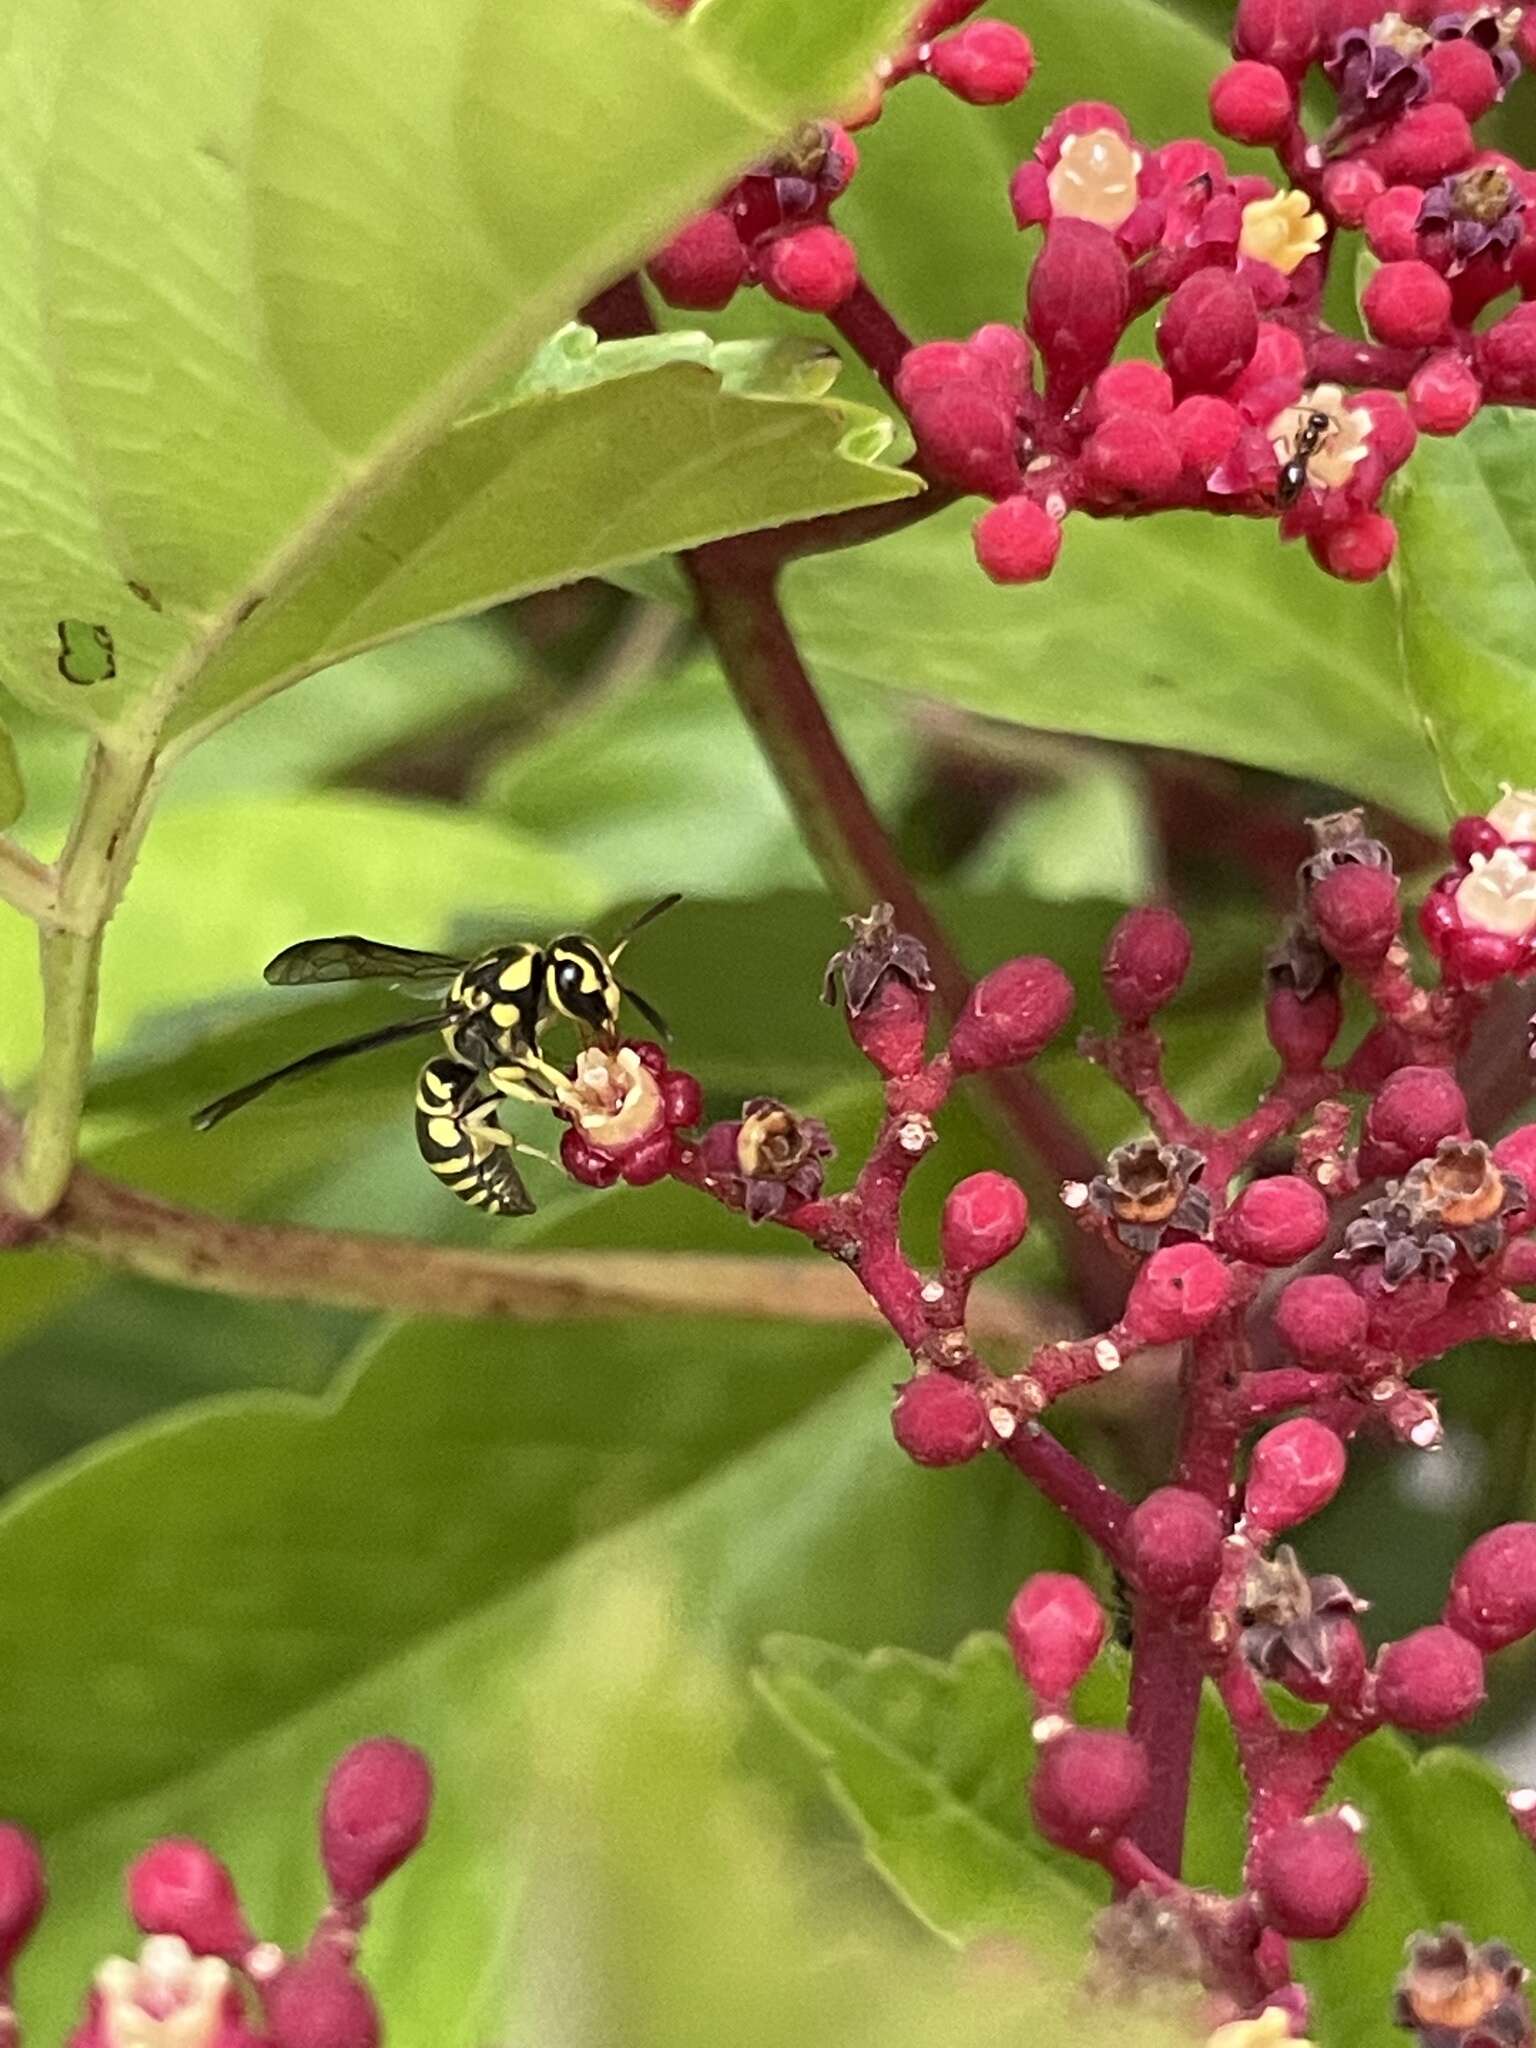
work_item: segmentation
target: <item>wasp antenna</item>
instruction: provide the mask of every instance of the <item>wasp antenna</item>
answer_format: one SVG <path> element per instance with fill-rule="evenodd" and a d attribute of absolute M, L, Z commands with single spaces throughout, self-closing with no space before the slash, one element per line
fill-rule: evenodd
<path fill-rule="evenodd" d="M 658 1011 L 633 989 L 621 984 L 619 986 L 621 995 L 631 1003 L 651 1025 L 661 1039 L 669 1041 L 671 1036 L 669 1028 L 665 1020 Z"/>
<path fill-rule="evenodd" d="M 654 921 L 682 901 L 682 892 L 672 892 L 653 903 L 621 930 L 608 952 L 610 962 L 616 961 L 631 939 L 643 928 Z"/>

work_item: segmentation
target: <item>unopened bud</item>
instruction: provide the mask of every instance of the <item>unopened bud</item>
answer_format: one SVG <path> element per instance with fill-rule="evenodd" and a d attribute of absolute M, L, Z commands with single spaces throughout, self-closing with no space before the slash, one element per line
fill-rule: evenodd
<path fill-rule="evenodd" d="M 1210 393 L 1224 390 L 1252 359 L 1258 339 L 1258 314 L 1252 290 L 1228 270 L 1212 268 L 1198 270 L 1179 285 L 1169 300 L 1157 332 L 1157 348 L 1182 397 L 1190 393 Z"/>
<path fill-rule="evenodd" d="M 1072 985 L 1060 967 L 1048 958 L 1025 955 L 997 967 L 972 988 L 951 1036 L 948 1050 L 956 1071 L 963 1073 L 1023 1063 L 1035 1057 L 1066 1022 L 1075 1001 Z"/>
<path fill-rule="evenodd" d="M 1228 1307 L 1233 1294 L 1232 1272 L 1210 1247 L 1196 1242 L 1161 1247 L 1146 1261 L 1133 1284 L 1123 1319 L 1126 1331 L 1139 1344 L 1150 1345 L 1180 1341 L 1197 1333 Z"/>
<path fill-rule="evenodd" d="M 1178 1607 L 1205 1600 L 1218 1576 L 1226 1530 L 1220 1510 L 1201 1494 L 1171 1485 L 1154 1491 L 1134 1509 L 1126 1529 L 1133 1579 L 1144 1593 L 1167 1606 Z"/>
<path fill-rule="evenodd" d="M 1103 1609 L 1085 1582 L 1070 1574 L 1041 1571 L 1025 1582 L 1010 1607 L 1005 1628 L 1020 1675 L 1044 1710 L 1062 1705 L 1093 1663 L 1104 1645 L 1108 1625 Z"/>
<path fill-rule="evenodd" d="M 1294 1264 L 1321 1244 L 1328 1233 L 1329 1211 L 1325 1196 L 1309 1183 L 1293 1175 L 1273 1175 L 1248 1184 L 1217 1223 L 1216 1238 L 1222 1248 L 1237 1258 L 1274 1268 L 1283 1268 Z"/>
<path fill-rule="evenodd" d="M 1072 1728 L 1047 1744 L 1040 1754 L 1029 1792 L 1033 1816 L 1040 1833 L 1056 1847 L 1089 1857 L 1126 1832 L 1144 1803 L 1149 1787 L 1148 1763 L 1140 1744 L 1116 1729 Z"/>
<path fill-rule="evenodd" d="M 1158 906 L 1144 906 L 1130 910 L 1115 927 L 1105 948 L 1102 968 L 1103 982 L 1110 1004 L 1124 1024 L 1143 1026 L 1177 994 L 1190 966 L 1192 944 L 1188 927 L 1174 911 Z"/>
<path fill-rule="evenodd" d="M 0 1823 L 0 1971 L 8 1972 L 37 1925 L 48 1899 L 41 1853 L 29 1832 L 11 1823 Z"/>
<path fill-rule="evenodd" d="M 168 1837 L 152 1844 L 129 1869 L 126 1887 L 130 1916 L 145 1934 L 179 1936 L 195 1954 L 236 1961 L 251 1948 L 255 1940 L 244 1918 L 229 1869 L 198 1840 Z"/>
<path fill-rule="evenodd" d="M 1453 1574 L 1443 1619 L 1449 1626 L 1484 1653 L 1504 1649 L 1536 1631 L 1536 1522 L 1515 1522 L 1493 1529 L 1477 1539 L 1461 1557 Z"/>
<path fill-rule="evenodd" d="M 1369 972 L 1381 965 L 1398 932 L 1401 921 L 1398 878 L 1389 868 L 1350 863 L 1335 868 L 1316 883 L 1309 896 L 1309 909 L 1318 937 L 1330 955 L 1344 967 L 1357 972 Z"/>
<path fill-rule="evenodd" d="M 1454 1077 L 1446 1068 L 1410 1066 L 1400 1068 L 1387 1078 L 1367 1109 L 1360 1153 L 1361 1176 L 1371 1178 L 1404 1172 L 1413 1164 L 1432 1155 L 1442 1138 L 1467 1135 L 1467 1102 Z"/>
<path fill-rule="evenodd" d="M 1348 1467 L 1345 1445 L 1335 1432 L 1313 1418 L 1299 1417 L 1267 1431 L 1254 1445 L 1244 1497 L 1245 1513 L 1252 1522 L 1271 1535 L 1309 1518 L 1335 1497 Z"/>
<path fill-rule="evenodd" d="M 342 1904 L 356 1904 L 375 1891 L 420 1844 L 429 1820 L 433 1788 L 430 1768 L 420 1751 L 394 1738 L 381 1737 L 362 1742 L 342 1757 L 331 1773 L 323 1801 L 320 1822 L 322 1860 L 335 1898 Z"/>
<path fill-rule="evenodd" d="M 1351 1823 L 1338 1813 L 1312 1817 L 1285 1824 L 1262 1841 L 1253 1859 L 1252 1880 L 1267 1918 L 1280 1934 L 1293 1939 L 1330 1939 L 1343 1931 L 1363 1903 L 1369 1888 L 1370 1874 Z"/>
<path fill-rule="evenodd" d="M 918 1375 L 901 1386 L 891 1419 L 895 1440 L 914 1462 L 932 1468 L 966 1463 L 984 1448 L 987 1436 L 986 1418 L 981 1401 L 972 1387 L 945 1371 L 937 1370 Z"/>
<path fill-rule="evenodd" d="M 1337 1275 L 1306 1275 L 1294 1280 L 1282 1291 L 1274 1311 L 1275 1329 L 1299 1361 L 1308 1366 L 1328 1367 L 1352 1363 L 1362 1354 L 1368 1338 L 1369 1306 L 1347 1280 Z"/>
<path fill-rule="evenodd" d="M 1110 231 L 1083 219 L 1057 217 L 1047 227 L 1043 247 L 1034 264 L 1028 286 L 1028 328 L 1045 366 L 1048 393 L 1054 403 L 1069 404 L 1110 361 L 1130 313 L 1127 263 Z"/>
<path fill-rule="evenodd" d="M 1377 1662 L 1376 1702 L 1384 1718 L 1400 1728 L 1423 1734 L 1443 1733 L 1472 1717 L 1485 1699 L 1483 1656 L 1462 1634 L 1442 1625 L 1431 1625 L 1384 1647 Z"/>
<path fill-rule="evenodd" d="M 986 1170 L 967 1177 L 953 1188 L 946 1200 L 941 1221 L 941 1251 L 946 1268 L 966 1277 L 991 1267 L 1015 1249 L 1027 1231 L 1029 1216 L 1026 1196 L 1016 1182 L 1000 1172 Z"/>
<path fill-rule="evenodd" d="M 262 1991 L 273 2048 L 379 2048 L 380 2020 L 370 1992 L 333 1951 L 320 1949 L 287 1966 Z"/>

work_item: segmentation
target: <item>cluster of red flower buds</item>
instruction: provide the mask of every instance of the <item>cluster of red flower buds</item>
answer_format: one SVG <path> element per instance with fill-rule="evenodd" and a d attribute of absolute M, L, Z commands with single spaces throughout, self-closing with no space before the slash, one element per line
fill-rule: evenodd
<path fill-rule="evenodd" d="M 981 0 L 934 0 L 846 124 L 817 123 L 681 231 L 650 263 L 653 284 L 675 306 L 715 310 L 747 281 L 833 322 L 889 384 L 908 416 L 929 478 L 994 501 L 975 526 L 977 560 L 995 581 L 1025 584 L 1051 573 L 1068 513 L 1121 518 L 1180 508 L 1272 520 L 1336 578 L 1368 581 L 1389 566 L 1397 534 L 1379 502 L 1421 432 L 1457 434 L 1485 403 L 1536 404 L 1536 173 L 1477 141 L 1473 131 L 1536 53 L 1536 12 L 1489 4 L 1447 11 L 1435 0 L 1240 0 L 1232 39 L 1236 61 L 1211 83 L 1211 119 L 1219 135 L 1275 150 L 1282 177 L 1235 174 L 1207 138 L 1140 139 L 1116 105 L 1079 101 L 1055 114 L 1009 186 L 1018 227 L 1040 233 L 1022 319 L 913 347 L 861 277 L 855 248 L 827 219 L 857 165 L 847 130 L 873 119 L 885 89 L 921 71 L 979 105 L 1009 100 L 1025 89 L 1035 66 L 1028 40 L 1006 23 L 967 20 Z M 1339 234 L 1356 230 L 1380 263 L 1362 295 L 1370 342 L 1338 333 L 1320 309 Z M 1156 360 L 1116 357 L 1132 321 L 1157 307 Z M 1302 96 L 1315 73 L 1332 96 L 1332 116 L 1315 135 L 1302 124 Z M 1512 292 L 1521 303 L 1479 326 L 1491 303 Z"/>
<path fill-rule="evenodd" d="M 151 1845 L 128 1870 L 127 1908 L 145 1939 L 136 1957 L 110 1957 L 96 1970 L 83 2017 L 68 2048 L 339 2048 L 377 2048 L 383 2037 L 381 2018 L 356 1962 L 370 1895 L 417 1849 L 427 1827 L 432 1797 L 432 1775 L 419 1751 L 390 1738 L 360 1742 L 337 1763 L 325 1788 L 320 1817 L 320 1851 L 331 1899 L 302 1953 L 292 1954 L 252 1933 L 229 1869 L 197 1840 L 168 1837 Z M 0 1825 L 0 2041 L 17 2048 L 22 2036 L 10 1993 L 15 1962 L 41 1919 L 48 1898 L 42 1859 L 32 1836 L 16 1826 Z"/>

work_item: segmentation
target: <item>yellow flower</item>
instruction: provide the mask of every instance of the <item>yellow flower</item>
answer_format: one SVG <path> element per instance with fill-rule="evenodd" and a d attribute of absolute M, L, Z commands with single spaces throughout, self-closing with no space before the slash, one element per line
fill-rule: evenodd
<path fill-rule="evenodd" d="M 1266 2007 L 1257 2018 L 1229 2023 L 1217 2028 L 1208 2038 L 1204 2048 L 1314 2048 L 1314 2044 L 1291 2036 L 1289 2017 L 1279 2007 Z"/>
<path fill-rule="evenodd" d="M 1122 225 L 1138 205 L 1138 174 L 1143 159 L 1117 131 L 1107 128 L 1067 135 L 1047 182 L 1053 214 L 1078 219 L 1112 230 Z"/>
<path fill-rule="evenodd" d="M 1326 218 L 1312 209 L 1307 194 L 1290 189 L 1267 199 L 1253 200 L 1243 208 L 1239 255 L 1266 263 L 1288 275 L 1321 247 L 1327 230 Z"/>

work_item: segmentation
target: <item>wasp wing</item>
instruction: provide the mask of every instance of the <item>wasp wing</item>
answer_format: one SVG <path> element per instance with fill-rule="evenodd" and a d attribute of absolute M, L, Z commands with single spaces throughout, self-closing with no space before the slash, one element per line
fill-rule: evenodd
<path fill-rule="evenodd" d="M 309 1053 L 235 1090 L 196 1112 L 192 1119 L 195 1128 L 206 1131 L 280 1082 L 318 1071 L 348 1057 L 442 1029 L 453 1013 L 442 1011 L 426 1017 L 405 1020 Z"/>
<path fill-rule="evenodd" d="M 465 965 L 464 958 L 396 946 L 350 934 L 301 941 L 283 950 L 263 969 L 265 981 L 277 987 L 340 982 L 372 978 L 448 982 Z"/>

